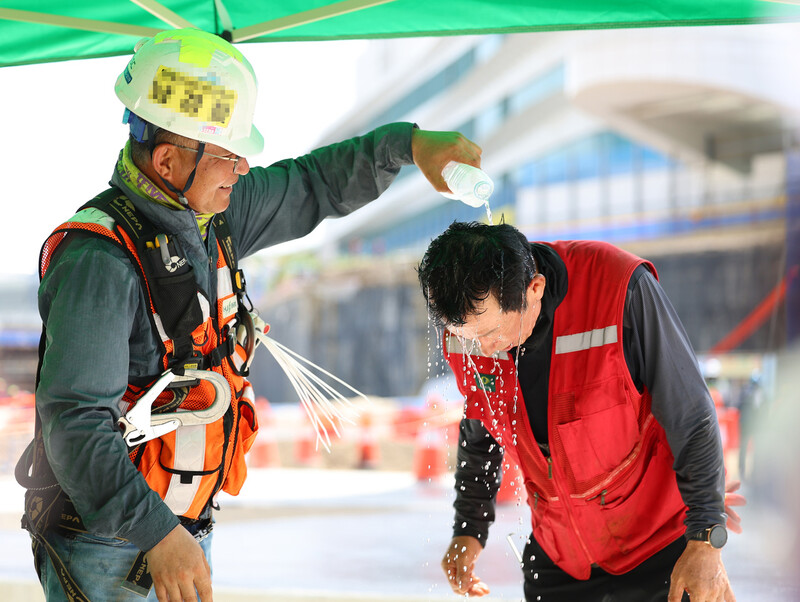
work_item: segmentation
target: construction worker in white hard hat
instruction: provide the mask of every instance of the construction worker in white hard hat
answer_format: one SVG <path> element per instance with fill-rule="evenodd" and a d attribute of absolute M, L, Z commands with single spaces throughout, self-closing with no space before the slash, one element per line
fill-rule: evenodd
<path fill-rule="evenodd" d="M 242 53 L 221 38 L 196 30 L 173 30 L 140 42 L 115 85 L 131 135 L 119 156 L 109 188 L 83 206 L 46 240 L 41 254 L 39 304 L 43 327 L 36 395 L 37 421 L 34 440 L 18 463 L 17 478 L 27 489 L 24 523 L 33 536 L 35 563 L 47 600 L 212 600 L 210 549 L 215 495 L 221 490 L 236 495 L 246 477 L 244 456 L 257 432 L 252 389 L 247 380 L 253 330 L 245 304 L 245 281 L 237 261 L 266 247 L 307 234 L 326 217 L 344 216 L 380 196 L 404 165 L 415 163 L 437 191 L 447 190 L 440 171 L 451 160 L 479 166 L 481 149 L 459 133 L 422 131 L 410 123 L 392 123 L 361 136 L 267 167 L 251 167 L 246 156 L 260 152 L 265 142 L 253 123 L 257 85 L 254 71 Z"/>

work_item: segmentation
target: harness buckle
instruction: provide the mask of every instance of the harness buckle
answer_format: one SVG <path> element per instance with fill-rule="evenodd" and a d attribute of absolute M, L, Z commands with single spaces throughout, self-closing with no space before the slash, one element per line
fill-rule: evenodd
<path fill-rule="evenodd" d="M 234 292 L 238 295 L 245 293 L 246 289 L 246 282 L 243 270 L 241 269 L 236 269 L 232 274 L 232 280 Z"/>
<path fill-rule="evenodd" d="M 220 366 L 225 358 L 232 356 L 235 351 L 236 339 L 228 332 L 226 331 L 224 341 L 210 352 L 209 356 L 212 366 Z"/>

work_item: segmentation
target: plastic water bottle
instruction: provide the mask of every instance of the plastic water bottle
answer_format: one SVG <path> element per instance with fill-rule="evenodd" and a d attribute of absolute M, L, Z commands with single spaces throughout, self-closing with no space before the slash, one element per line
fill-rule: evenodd
<path fill-rule="evenodd" d="M 494 184 L 487 174 L 478 168 L 462 163 L 451 161 L 442 169 L 442 175 L 452 193 L 441 193 L 447 198 L 459 200 L 474 207 L 488 206 L 488 202 L 494 188 Z"/>

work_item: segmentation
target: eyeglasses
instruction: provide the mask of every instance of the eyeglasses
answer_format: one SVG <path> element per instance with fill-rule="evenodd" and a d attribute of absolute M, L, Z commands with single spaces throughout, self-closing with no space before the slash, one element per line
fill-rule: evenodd
<path fill-rule="evenodd" d="M 239 162 L 242 158 L 242 157 L 234 155 L 233 157 L 228 157 L 216 155 L 211 153 L 205 150 L 203 153 L 204 156 L 209 156 L 215 158 L 234 162 L 233 168 L 233 172 L 236 174 Z M 199 149 L 184 146 L 176 144 L 173 144 L 175 147 L 191 151 L 196 153 L 199 152 Z"/>

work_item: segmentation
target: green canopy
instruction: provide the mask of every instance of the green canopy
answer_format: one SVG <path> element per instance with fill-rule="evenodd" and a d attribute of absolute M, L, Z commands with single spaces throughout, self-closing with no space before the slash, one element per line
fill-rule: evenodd
<path fill-rule="evenodd" d="M 223 35 L 235 42 L 301 41 L 367 38 L 453 35 L 631 27 L 723 25 L 800 21 L 800 0 L 347 0 L 161 0 L 0 0 L 0 66 L 4 66 L 127 54 L 139 38 L 173 27 L 194 27 Z"/>

